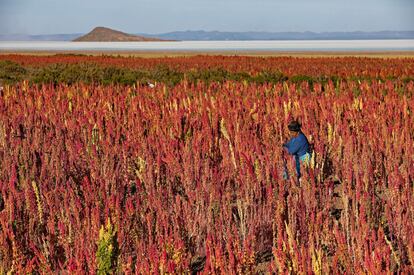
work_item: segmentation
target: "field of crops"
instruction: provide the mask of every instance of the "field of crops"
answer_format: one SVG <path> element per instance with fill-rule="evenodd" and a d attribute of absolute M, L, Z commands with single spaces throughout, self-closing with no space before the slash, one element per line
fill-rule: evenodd
<path fill-rule="evenodd" d="M 340 58 L 273 58 L 206 56 L 144 59 L 102 56 L 34 56 L 0 55 L 0 258 L 0 273 L 35 274 L 69 273 L 182 274 L 200 272 L 204 274 L 344 274 L 414 273 L 414 59 Z M 283 178 L 282 144 L 287 138 L 287 123 L 294 118 L 301 120 L 304 132 L 314 145 L 314 157 L 299 183 L 296 179 L 293 158 L 288 159 L 289 180 Z"/>

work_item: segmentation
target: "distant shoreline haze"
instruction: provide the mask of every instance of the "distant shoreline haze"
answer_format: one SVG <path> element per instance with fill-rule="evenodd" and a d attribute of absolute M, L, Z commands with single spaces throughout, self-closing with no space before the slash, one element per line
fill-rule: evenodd
<path fill-rule="evenodd" d="M 239 41 L 274 40 L 383 40 L 414 39 L 414 31 L 388 31 L 366 32 L 359 31 L 351 32 L 323 32 L 319 33 L 315 32 L 235 32 L 207 31 L 199 30 L 201 31 L 180 31 L 157 34 L 136 33 L 132 34 L 148 38 L 153 38 L 165 40 L 190 41 Z M 47 34 L 41 35 L 19 34 L 0 34 L 0 41 L 72 41 L 80 37 L 86 35 L 81 33 L 75 33 L 71 34 Z"/>

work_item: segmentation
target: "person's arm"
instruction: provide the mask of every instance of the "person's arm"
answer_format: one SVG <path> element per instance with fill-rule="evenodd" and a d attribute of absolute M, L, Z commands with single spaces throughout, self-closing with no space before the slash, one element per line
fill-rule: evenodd
<path fill-rule="evenodd" d="M 297 141 L 300 141 L 296 138 L 292 138 L 290 141 L 284 144 L 283 143 L 283 147 L 287 148 L 289 154 L 292 155 L 296 154 L 299 151 L 300 147 L 300 143 Z"/>

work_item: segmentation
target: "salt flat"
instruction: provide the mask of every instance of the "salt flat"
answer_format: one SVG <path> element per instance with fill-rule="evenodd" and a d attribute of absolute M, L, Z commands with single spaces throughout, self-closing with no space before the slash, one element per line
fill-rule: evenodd
<path fill-rule="evenodd" d="M 100 51 L 104 52 L 125 51 L 131 52 L 150 51 L 193 51 L 198 52 L 203 51 L 207 52 L 212 51 L 228 52 L 249 51 L 256 52 L 310 51 L 325 51 L 329 52 L 342 51 L 356 52 L 359 51 L 414 51 L 414 40 L 300 40 L 296 41 L 187 41 L 165 42 L 64 42 L 38 41 L 40 42 L 4 41 L 0 42 L 0 52 L 21 51 L 80 51 Z"/>

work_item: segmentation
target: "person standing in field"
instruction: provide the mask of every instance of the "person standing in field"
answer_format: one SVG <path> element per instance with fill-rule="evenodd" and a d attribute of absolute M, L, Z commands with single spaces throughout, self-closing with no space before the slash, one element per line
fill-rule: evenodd
<path fill-rule="evenodd" d="M 301 125 L 298 121 L 294 120 L 288 124 L 289 133 L 290 137 L 289 141 L 283 144 L 283 147 L 286 148 L 287 152 L 295 157 L 296 170 L 297 174 L 297 178 L 300 179 L 301 175 L 300 168 L 302 162 L 306 168 L 310 164 L 311 156 L 311 152 L 309 143 L 307 138 L 301 130 Z"/>

